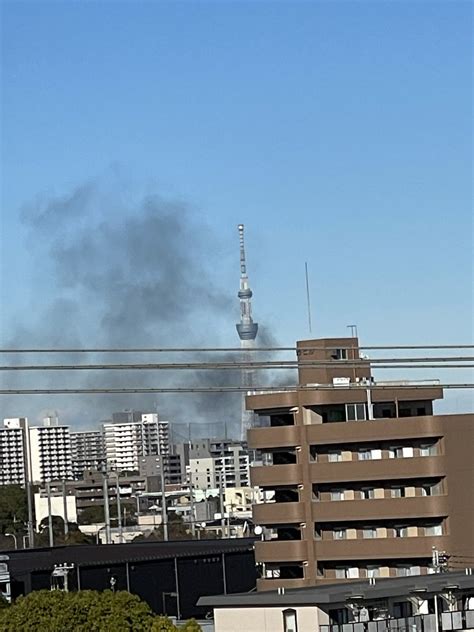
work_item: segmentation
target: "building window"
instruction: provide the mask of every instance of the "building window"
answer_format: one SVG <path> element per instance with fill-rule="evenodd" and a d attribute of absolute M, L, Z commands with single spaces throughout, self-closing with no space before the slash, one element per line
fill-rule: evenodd
<path fill-rule="evenodd" d="M 371 499 L 375 498 L 375 489 L 373 488 L 363 488 L 361 491 L 361 498 L 364 499 Z"/>
<path fill-rule="evenodd" d="M 297 615 L 296 610 L 288 608 L 290 609 L 284 609 L 283 614 L 284 632 L 298 632 L 297 627 Z"/>
<path fill-rule="evenodd" d="M 358 459 L 361 460 L 371 460 L 372 456 L 371 450 L 369 449 L 360 449 L 358 453 Z"/>
<path fill-rule="evenodd" d="M 346 421 L 361 420 L 366 420 L 366 411 L 365 404 L 346 404 Z"/>
<path fill-rule="evenodd" d="M 344 500 L 344 492 L 341 490 L 333 490 L 330 492 L 331 496 L 331 501 L 340 501 Z"/>
<path fill-rule="evenodd" d="M 331 352 L 331 358 L 335 360 L 346 360 L 348 357 L 347 353 L 347 349 L 333 349 Z"/>

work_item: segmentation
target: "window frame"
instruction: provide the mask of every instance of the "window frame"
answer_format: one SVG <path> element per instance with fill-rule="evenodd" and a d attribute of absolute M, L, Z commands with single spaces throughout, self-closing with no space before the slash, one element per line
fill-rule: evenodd
<path fill-rule="evenodd" d="M 296 609 L 292 608 L 286 608 L 282 611 L 283 621 L 283 626 L 284 632 L 298 632 L 298 628 L 297 613 Z M 289 621 L 289 617 L 293 617 L 293 621 Z M 293 625 L 294 623 L 294 627 L 288 627 L 288 624 Z"/>

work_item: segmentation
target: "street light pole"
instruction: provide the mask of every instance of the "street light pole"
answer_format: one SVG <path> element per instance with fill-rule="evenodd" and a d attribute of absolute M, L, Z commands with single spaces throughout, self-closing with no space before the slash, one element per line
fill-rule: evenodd
<path fill-rule="evenodd" d="M 117 513 L 118 520 L 119 538 L 119 544 L 123 543 L 123 530 L 122 526 L 121 503 L 120 497 L 119 476 L 119 472 L 115 470 L 116 482 L 116 491 Z"/>
<path fill-rule="evenodd" d="M 18 549 L 17 536 L 15 534 L 11 533 L 5 533 L 5 536 L 13 537 L 14 541 L 15 550 Z"/>

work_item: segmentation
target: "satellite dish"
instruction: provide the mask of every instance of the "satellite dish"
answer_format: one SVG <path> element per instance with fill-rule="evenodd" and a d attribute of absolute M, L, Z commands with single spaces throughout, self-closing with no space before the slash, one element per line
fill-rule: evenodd
<path fill-rule="evenodd" d="M 263 528 L 259 525 L 258 525 L 254 527 L 254 534 L 258 536 L 262 535 L 263 531 Z"/>

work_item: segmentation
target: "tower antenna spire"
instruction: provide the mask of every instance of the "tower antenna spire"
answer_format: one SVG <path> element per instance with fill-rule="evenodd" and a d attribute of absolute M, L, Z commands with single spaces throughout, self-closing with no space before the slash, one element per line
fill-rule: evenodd
<path fill-rule="evenodd" d="M 255 341 L 258 331 L 258 323 L 254 322 L 252 316 L 252 292 L 249 285 L 246 262 L 244 232 L 244 224 L 238 224 L 240 255 L 240 284 L 238 293 L 238 297 L 240 302 L 240 322 L 235 325 L 241 342 L 242 356 L 242 360 L 247 365 L 251 359 L 251 355 L 250 351 L 255 345 Z M 251 426 L 253 416 L 251 412 L 246 410 L 244 392 L 242 403 L 241 428 L 241 438 L 245 441 L 247 429 Z M 246 389 L 249 393 L 254 381 L 253 370 L 243 367 L 241 376 L 242 384 Z"/>

